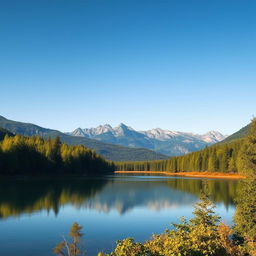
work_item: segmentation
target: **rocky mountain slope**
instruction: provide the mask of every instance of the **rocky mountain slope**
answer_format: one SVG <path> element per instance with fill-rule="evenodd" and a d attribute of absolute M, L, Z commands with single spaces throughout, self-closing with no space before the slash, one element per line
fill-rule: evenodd
<path fill-rule="evenodd" d="M 122 123 L 118 127 L 113 127 L 108 124 L 99 126 L 95 128 L 78 128 L 72 132 L 66 134 L 79 137 L 84 137 L 101 141 L 107 143 L 115 144 L 134 148 L 139 147 L 146 148 L 169 156 L 180 155 L 191 152 L 199 150 L 206 146 L 214 144 L 219 142 L 225 139 L 227 137 L 216 131 L 211 131 L 207 133 L 202 135 L 190 133 L 180 132 L 165 130 L 158 128 L 150 130 L 144 131 L 137 131 L 130 127 Z"/>

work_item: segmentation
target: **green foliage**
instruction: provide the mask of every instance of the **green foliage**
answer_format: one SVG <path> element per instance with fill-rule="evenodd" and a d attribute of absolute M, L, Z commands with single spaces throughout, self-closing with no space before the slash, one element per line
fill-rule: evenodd
<path fill-rule="evenodd" d="M 196 226 L 197 225 L 202 225 L 205 227 L 207 226 L 216 227 L 216 223 L 218 223 L 220 218 L 220 217 L 214 214 L 214 206 L 208 197 L 205 193 L 201 193 L 200 200 L 195 206 L 195 209 L 193 213 L 196 216 L 190 220 L 191 223 Z"/>
<path fill-rule="evenodd" d="M 256 255 L 256 119 L 253 119 L 250 127 L 250 131 L 245 144 L 242 151 L 241 156 L 241 165 L 245 174 L 246 173 L 248 176 L 247 180 L 241 181 L 241 190 L 237 202 L 237 206 L 235 216 L 235 229 L 238 237 L 242 238 L 244 245 L 245 251 L 251 255 Z"/>
<path fill-rule="evenodd" d="M 114 171 L 114 163 L 107 161 L 93 151 L 81 145 L 75 146 L 70 146 L 61 143 L 58 137 L 54 139 L 49 138 L 45 140 L 37 136 L 29 137 L 18 135 L 10 137 L 7 134 L 4 139 L 0 144 L 0 175 L 18 175 L 25 174 L 34 175 L 57 174 L 80 174 L 95 175 Z"/>
<path fill-rule="evenodd" d="M 241 190 L 237 201 L 237 205 L 235 214 L 234 218 L 235 222 L 235 229 L 237 237 L 242 240 L 242 244 L 246 247 L 246 251 L 252 255 L 256 255 L 256 188 L 256 178 L 248 178 L 247 180 L 241 181 Z"/>
<path fill-rule="evenodd" d="M 217 172 L 240 172 L 242 167 L 240 163 L 240 152 L 244 144 L 244 139 L 240 139 L 229 143 L 223 144 L 217 144 L 206 148 L 197 152 L 190 153 L 183 156 L 173 157 L 166 160 L 150 161 L 126 162 L 116 162 L 117 170 L 120 171 L 161 171 L 174 172 L 189 171 L 196 172 L 200 171 Z"/>
<path fill-rule="evenodd" d="M 253 119 L 252 124 L 251 122 L 249 134 L 245 141 L 241 156 L 242 166 L 243 170 L 245 171 L 247 175 L 249 175 L 253 177 L 256 177 L 256 119 Z"/>

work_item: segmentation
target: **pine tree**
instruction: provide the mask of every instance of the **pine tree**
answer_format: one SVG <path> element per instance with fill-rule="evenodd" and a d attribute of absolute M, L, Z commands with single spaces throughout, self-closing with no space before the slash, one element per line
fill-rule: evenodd
<path fill-rule="evenodd" d="M 195 205 L 195 209 L 193 213 L 195 216 L 194 218 L 189 221 L 194 225 L 200 225 L 213 227 L 217 227 L 217 223 L 219 222 L 220 218 L 219 216 L 215 214 L 214 209 L 215 207 L 209 198 L 208 193 L 208 189 L 207 184 L 203 184 L 204 188 L 204 191 L 202 191 L 200 197 L 200 201 Z"/>

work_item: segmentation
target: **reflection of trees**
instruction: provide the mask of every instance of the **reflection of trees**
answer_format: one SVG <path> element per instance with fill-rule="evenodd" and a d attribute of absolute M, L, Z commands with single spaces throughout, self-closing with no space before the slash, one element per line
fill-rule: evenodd
<path fill-rule="evenodd" d="M 46 210 L 48 211 L 53 210 L 57 216 L 60 207 L 68 203 L 78 206 L 84 203 L 88 199 L 93 196 L 104 187 L 107 181 L 101 180 L 86 180 L 82 178 L 78 179 L 71 178 L 73 179 L 64 178 L 66 179 L 24 180 L 5 180 L 0 182 L 0 218 L 18 215 L 25 213 L 32 213 L 36 211 Z"/>
<path fill-rule="evenodd" d="M 61 206 L 68 204 L 78 207 L 94 209 L 98 211 L 107 212 L 114 210 L 118 211 L 121 215 L 131 210 L 135 207 L 145 207 L 157 211 L 166 208 L 176 208 L 182 206 L 190 205 L 195 203 L 203 186 L 203 182 L 201 179 L 181 178 L 177 178 L 139 179 L 135 177 L 131 179 L 119 176 L 115 179 L 103 180 L 70 179 L 32 180 L 0 181 L 0 217 L 4 218 L 7 217 L 44 210 L 50 211 L 51 209 L 57 215 Z M 214 201 L 223 203 L 227 206 L 232 205 L 237 191 L 237 181 L 229 180 L 208 180 L 208 189 Z"/>
<path fill-rule="evenodd" d="M 187 178 L 179 179 L 181 178 L 178 178 L 174 179 L 168 180 L 168 185 L 172 188 L 177 190 L 186 192 L 199 196 L 204 186 L 204 182 L 207 182 L 208 193 L 209 193 L 212 200 L 216 203 L 224 203 L 227 208 L 230 205 L 234 205 L 234 200 L 237 194 L 238 194 L 239 186 L 239 182 L 236 180 L 227 180 L 205 179 L 201 179 Z"/>
<path fill-rule="evenodd" d="M 200 194 L 204 181 L 200 179 L 182 178 L 159 179 L 149 178 L 145 178 L 138 180 L 134 176 L 132 180 L 126 177 L 123 177 L 124 180 L 115 180 L 107 184 L 104 188 L 101 193 L 99 193 L 91 200 L 87 201 L 84 205 L 86 207 L 96 209 L 103 212 L 109 212 L 112 210 L 116 210 L 122 215 L 136 207 L 146 207 L 152 210 L 156 211 L 167 208 L 175 208 L 194 204 L 197 200 L 197 198 Z M 238 181 L 228 180 L 208 180 L 208 189 L 211 194 L 214 201 L 220 203 L 224 203 L 227 207 L 234 204 L 234 200 L 237 190 Z"/>

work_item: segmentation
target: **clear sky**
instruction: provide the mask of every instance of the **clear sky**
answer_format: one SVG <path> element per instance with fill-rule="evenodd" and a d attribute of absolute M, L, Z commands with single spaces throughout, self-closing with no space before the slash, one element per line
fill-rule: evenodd
<path fill-rule="evenodd" d="M 140 130 L 160 127 L 165 129 L 203 133 L 209 130 L 218 130 L 226 134 L 231 134 L 248 123 L 256 111 L 256 0 L 153 0 L 35 0 L 0 0 L 0 114 L 10 119 L 35 123 L 44 127 L 54 128 L 63 131 L 70 131 L 78 127 L 90 127 L 108 123 L 114 126 L 121 122 Z"/>

